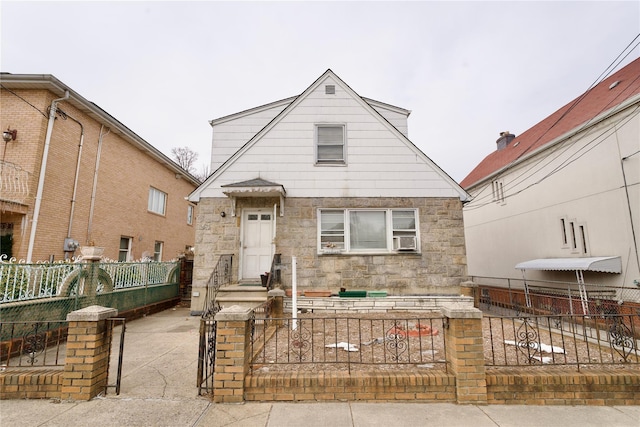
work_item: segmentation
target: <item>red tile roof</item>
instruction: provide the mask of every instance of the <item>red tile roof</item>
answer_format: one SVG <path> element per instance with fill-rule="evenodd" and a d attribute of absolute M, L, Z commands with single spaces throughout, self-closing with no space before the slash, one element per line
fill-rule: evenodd
<path fill-rule="evenodd" d="M 556 138 L 574 129 L 606 111 L 622 103 L 640 92 L 640 57 L 546 118 L 514 139 L 507 147 L 501 150 L 497 150 L 490 154 L 469 173 L 461 182 L 461 186 L 466 189 L 504 167 L 516 161 L 523 155 L 533 152 L 552 141 Z M 618 85 L 610 89 L 611 85 L 618 80 Z"/>

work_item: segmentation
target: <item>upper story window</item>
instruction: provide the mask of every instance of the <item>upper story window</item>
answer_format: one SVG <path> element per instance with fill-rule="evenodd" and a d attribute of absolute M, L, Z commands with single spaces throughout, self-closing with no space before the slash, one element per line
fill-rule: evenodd
<path fill-rule="evenodd" d="M 148 211 L 162 215 L 165 215 L 166 204 L 167 194 L 157 189 L 150 187 L 149 194 L 148 207 Z"/>
<path fill-rule="evenodd" d="M 346 164 L 345 135 L 345 125 L 316 125 L 316 164 L 337 164 L 341 165 Z"/>
<path fill-rule="evenodd" d="M 496 203 L 504 204 L 505 202 L 504 190 L 503 185 L 503 181 L 501 180 L 496 180 L 492 181 L 492 193 L 493 201 L 498 202 Z"/>
<path fill-rule="evenodd" d="M 562 248 L 569 249 L 572 253 L 576 254 L 589 255 L 589 246 L 587 228 L 586 223 L 579 223 L 574 219 L 568 219 L 565 217 L 560 219 L 561 223 Z"/>
<path fill-rule="evenodd" d="M 339 252 L 375 252 L 410 251 L 418 251 L 418 239 L 417 210 L 413 209 L 320 209 L 319 214 L 319 251 L 324 253 Z"/>
<path fill-rule="evenodd" d="M 194 210 L 194 206 L 192 205 L 188 205 L 187 210 L 187 223 L 188 225 L 192 225 L 193 223 Z"/>

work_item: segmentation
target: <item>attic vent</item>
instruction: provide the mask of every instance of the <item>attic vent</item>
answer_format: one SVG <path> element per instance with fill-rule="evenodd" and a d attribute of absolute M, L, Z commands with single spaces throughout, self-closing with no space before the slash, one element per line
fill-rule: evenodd
<path fill-rule="evenodd" d="M 326 85 L 325 88 L 325 94 L 335 94 L 335 85 Z"/>
<path fill-rule="evenodd" d="M 614 82 L 609 86 L 609 90 L 613 89 L 614 88 L 620 84 L 620 81 L 619 80 Z"/>

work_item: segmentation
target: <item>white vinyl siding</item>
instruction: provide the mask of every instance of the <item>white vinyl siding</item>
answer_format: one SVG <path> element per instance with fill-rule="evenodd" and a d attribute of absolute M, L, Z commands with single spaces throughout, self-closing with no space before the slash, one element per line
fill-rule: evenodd
<path fill-rule="evenodd" d="M 151 187 L 149 191 L 148 210 L 151 212 L 162 215 L 165 215 L 166 203 L 167 194 L 155 188 Z"/>
<path fill-rule="evenodd" d="M 232 152 L 221 146 L 232 137 L 221 133 L 244 129 L 249 117 L 238 118 L 214 125 L 213 153 L 227 153 L 225 159 L 236 151 L 237 156 L 214 173 L 215 181 L 200 188 L 198 197 L 226 197 L 220 186 L 249 180 L 258 176 L 285 186 L 288 197 L 460 197 L 464 194 L 461 189 L 409 141 L 404 141 L 388 121 L 378 115 L 356 98 L 351 95 L 332 79 L 328 79 L 302 99 L 289 111 L 268 127 L 266 132 L 250 144 L 243 146 L 249 139 L 238 138 Z M 343 163 L 317 163 L 317 152 L 316 129 L 318 125 L 344 126 Z M 336 95 L 325 95 L 325 84 L 336 84 Z M 212 170 L 223 164 L 221 159 L 212 163 Z"/>
<path fill-rule="evenodd" d="M 394 252 L 394 238 L 404 237 L 413 238 L 417 243 L 418 237 L 417 210 L 413 209 L 322 209 L 318 210 L 319 253 L 347 252 L 356 253 L 367 253 Z"/>
<path fill-rule="evenodd" d="M 316 164 L 346 164 L 345 153 L 345 129 L 344 125 L 316 125 Z"/>

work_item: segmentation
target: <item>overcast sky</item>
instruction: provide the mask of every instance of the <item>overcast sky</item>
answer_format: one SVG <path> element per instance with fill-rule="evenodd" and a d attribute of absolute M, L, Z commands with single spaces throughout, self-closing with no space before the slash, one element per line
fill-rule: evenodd
<path fill-rule="evenodd" d="M 168 156 L 172 147 L 188 146 L 199 153 L 197 170 L 209 161 L 211 149 L 210 120 L 301 93 L 329 67 L 360 95 L 411 110 L 409 121 L 409 138 L 459 183 L 494 148 L 499 132 L 508 130 L 518 135 L 588 89 L 640 32 L 640 1 L 496 2 L 332 2 L 158 2 L 13 2 L 4 0 L 0 3 L 1 25 L 0 71 L 18 74 L 52 74 L 81 95 L 95 103 Z M 636 45 L 622 65 L 640 56 L 640 48 Z"/>

